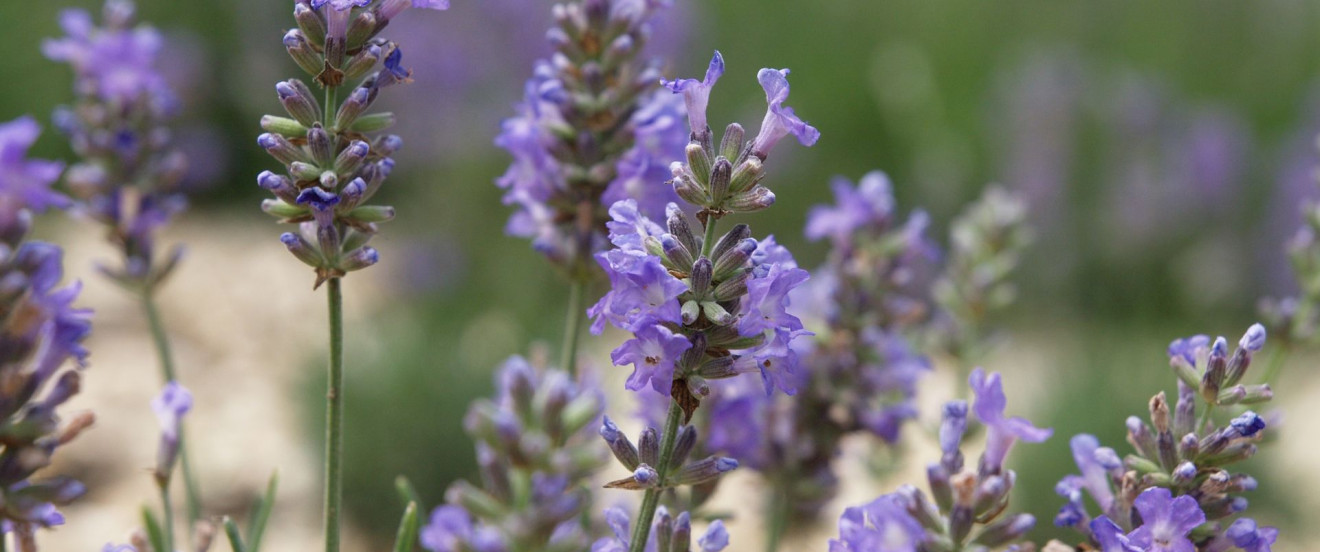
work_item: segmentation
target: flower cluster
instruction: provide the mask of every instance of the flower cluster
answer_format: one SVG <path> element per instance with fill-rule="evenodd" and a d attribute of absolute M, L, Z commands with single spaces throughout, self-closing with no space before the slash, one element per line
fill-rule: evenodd
<path fill-rule="evenodd" d="M 80 290 L 78 283 L 59 288 L 63 275 L 61 250 L 53 244 L 25 240 L 32 223 L 32 214 L 53 206 L 68 205 L 68 200 L 48 188 L 59 176 L 62 167 L 58 163 L 27 159 L 25 154 L 40 132 L 36 123 L 28 117 L 0 125 L 0 282 L 0 343 L 4 343 L 0 357 L 0 379 L 6 383 L 0 390 L 0 432 L 6 436 L 0 449 L 0 518 L 24 540 L 32 540 L 34 529 L 62 524 L 63 518 L 56 508 L 84 494 L 83 484 L 69 478 L 57 476 L 32 479 L 35 473 L 50 465 L 53 453 L 94 422 L 89 412 L 64 420 L 56 410 L 80 390 L 81 371 L 62 369 L 70 358 L 82 365 L 88 352 L 80 345 L 90 332 L 90 311 L 72 306 Z"/>
<path fill-rule="evenodd" d="M 505 191 L 504 202 L 518 208 L 507 224 L 507 233 L 533 239 L 533 247 L 579 282 L 594 277 L 591 255 L 610 246 L 605 238 L 606 207 L 622 199 L 634 199 L 647 216 L 662 217 L 666 203 L 676 200 L 673 189 L 662 184 L 667 174 L 667 162 L 681 155 L 686 136 L 681 127 L 681 104 L 657 87 L 659 62 L 640 56 L 650 34 L 650 21 L 669 1 L 583 0 L 554 7 L 555 26 L 546 34 L 556 53 L 549 59 L 537 63 L 516 116 L 505 121 L 495 143 L 513 155 L 512 165 L 496 182 Z"/>
<path fill-rule="evenodd" d="M 847 509 L 839 521 L 839 538 L 830 541 L 830 552 L 859 552 L 863 551 L 912 552 L 919 550 L 1022 550 L 1021 538 L 1034 526 L 1035 518 L 1029 514 L 1004 515 L 1016 478 L 1016 472 L 1004 468 L 1004 460 L 1016 441 L 1041 442 L 1052 436 L 1052 430 L 1039 428 L 1023 418 L 1004 416 L 1007 403 L 999 373 L 987 374 L 978 367 L 968 379 L 975 398 L 971 409 L 986 431 L 986 446 L 975 472 L 965 471 L 961 444 L 968 425 L 968 405 L 964 400 L 951 401 L 944 406 L 939 441 L 943 453 L 940 461 L 929 465 L 926 470 L 932 499 L 909 484 L 864 506 Z"/>
<path fill-rule="evenodd" d="M 1083 434 L 1073 437 L 1071 446 L 1080 474 L 1067 476 L 1055 488 L 1068 501 L 1056 516 L 1055 525 L 1073 527 L 1104 547 L 1116 541 L 1143 551 L 1167 548 L 1149 548 L 1152 531 L 1165 542 L 1173 539 L 1183 543 L 1168 550 L 1224 550 L 1215 543 L 1235 540 L 1234 526 L 1242 533 L 1241 525 L 1222 526 L 1228 519 L 1246 510 L 1247 500 L 1239 494 L 1256 488 L 1256 480 L 1248 475 L 1227 471 L 1233 465 L 1254 456 L 1266 425 L 1265 419 L 1248 409 L 1220 428 L 1213 422 L 1212 413 L 1216 407 L 1240 407 L 1270 401 L 1273 393 L 1267 384 L 1240 384 L 1251 365 L 1253 356 L 1263 348 L 1266 337 L 1265 328 L 1259 324 L 1249 327 L 1230 356 L 1226 339 L 1199 335 L 1174 341 L 1168 349 L 1170 363 L 1178 377 L 1178 400 L 1171 410 L 1163 391 L 1150 400 L 1150 425 L 1134 416 L 1127 419 L 1128 437 L 1135 452 L 1121 459 L 1113 448 L 1102 447 L 1094 436 Z M 1102 513 L 1093 520 L 1088 512 L 1084 498 L 1088 494 Z M 1198 396 L 1205 407 L 1197 417 Z"/>
<path fill-rule="evenodd" d="M 988 314 L 1009 304 L 1014 300 L 1016 293 L 1009 277 L 1019 263 L 1022 253 L 1032 239 L 1026 224 L 1026 204 L 1022 199 L 1000 188 L 991 187 L 952 224 L 950 235 L 951 241 L 946 266 L 939 280 L 932 285 L 933 297 L 941 309 L 935 322 L 935 338 L 947 352 L 965 364 L 973 363 L 983 352 L 988 340 L 986 321 Z"/>
<path fill-rule="evenodd" d="M 95 26 L 88 11 L 68 9 L 59 16 L 66 37 L 46 40 L 42 48 L 49 59 L 68 63 L 74 70 L 77 96 L 74 105 L 59 108 L 53 116 L 56 128 L 66 135 L 80 162 L 70 167 L 66 177 L 69 190 L 80 203 L 76 212 L 106 227 L 109 241 L 119 249 L 123 264 L 119 267 L 100 266 L 101 271 L 127 289 L 147 292 L 167 276 L 183 252 L 177 247 L 163 260 L 155 258 L 157 232 L 187 205 L 179 185 L 186 172 L 186 158 L 176 147 L 168 123 L 178 110 L 178 101 L 155 66 L 163 40 L 155 28 L 133 25 L 134 4 L 126 0 L 109 0 L 104 7 L 102 27 Z"/>
<path fill-rule="evenodd" d="M 570 549 L 584 549 L 589 542 L 582 525 L 583 514 L 591 502 L 584 482 L 604 462 L 596 447 L 583 446 L 592 441 L 590 433 L 593 422 L 599 419 L 605 403 L 599 389 L 588 383 L 574 383 L 565 372 L 535 368 L 521 357 L 513 357 L 504 364 L 498 377 L 499 396 L 497 401 L 481 400 L 473 404 L 465 420 L 466 431 L 477 441 L 477 456 L 482 478 L 481 487 L 462 480 L 451 487 L 447 495 L 449 504 L 436 509 L 421 534 L 421 545 L 435 552 Z"/>
<path fill-rule="evenodd" d="M 649 552 L 687 552 L 693 550 L 691 540 L 692 532 L 689 512 L 682 512 L 676 517 L 670 515 L 664 507 L 660 507 L 657 512 L 644 551 Z M 591 548 L 592 552 L 623 552 L 629 549 L 630 536 L 629 529 L 630 522 L 628 514 L 620 508 L 610 508 L 605 511 L 605 519 L 613 534 L 595 542 Z M 699 552 L 719 552 L 729 545 L 729 535 L 722 522 L 715 519 L 697 541 Z"/>
<path fill-rule="evenodd" d="M 1291 269 L 1300 289 L 1297 296 L 1281 298 L 1263 298 L 1257 307 L 1271 335 L 1287 350 L 1297 343 L 1313 342 L 1317 337 L 1316 330 L 1320 323 L 1320 237 L 1320 202 L 1312 200 L 1306 202 L 1302 207 L 1303 224 L 1286 244 Z M 1265 381 L 1271 381 L 1277 366 L 1265 376 Z"/>
<path fill-rule="evenodd" d="M 410 81 L 410 72 L 402 66 L 402 51 L 396 44 L 377 35 L 408 6 L 447 9 L 448 0 L 298 0 L 293 9 L 298 28 L 287 31 L 282 42 L 292 59 L 326 91 L 324 103 L 319 102 L 308 85 L 296 78 L 278 83 L 274 89 L 289 117 L 263 115 L 258 144 L 286 167 L 286 175 L 264 170 L 257 178 L 258 185 L 276 196 L 262 203 L 262 210 L 286 223 L 299 223 L 299 231 L 282 234 L 281 240 L 295 257 L 316 270 L 316 285 L 377 263 L 378 252 L 366 244 L 378 230 L 378 224 L 394 218 L 393 207 L 366 204 L 393 170 L 394 163 L 390 156 L 402 146 L 400 137 L 392 135 L 368 136 L 391 126 L 396 118 L 391 112 L 367 113 L 383 88 Z M 349 82 L 361 79 L 342 102 L 337 102 L 337 89 Z"/>

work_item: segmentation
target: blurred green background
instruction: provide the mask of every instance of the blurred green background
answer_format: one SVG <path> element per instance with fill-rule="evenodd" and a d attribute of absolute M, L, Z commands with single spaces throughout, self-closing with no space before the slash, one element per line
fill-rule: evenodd
<path fill-rule="evenodd" d="M 1011 372 L 1020 343 L 1049 343 L 1063 349 L 1037 384 L 1051 390 L 1042 402 L 1025 406 L 1059 435 L 1047 446 L 1019 447 L 1020 506 L 1041 518 L 1038 536 L 1052 536 L 1053 483 L 1072 468 L 1065 437 L 1086 430 L 1122 450 L 1123 421 L 1161 387 L 1172 389 L 1162 349 L 1174 337 L 1203 332 L 1235 336 L 1252 321 L 1256 298 L 1292 290 L 1281 245 L 1299 223 L 1297 205 L 1316 194 L 1314 137 L 1320 132 L 1320 3 L 1302 0 L 1123 2 L 789 0 L 679 0 L 651 46 L 667 57 L 670 76 L 696 74 L 717 47 L 729 65 L 712 101 L 712 119 L 756 123 L 765 104 L 753 76 L 760 66 L 793 68 L 791 105 L 823 133 L 818 146 L 775 156 L 769 183 L 780 199 L 774 209 L 749 219 L 759 233 L 773 233 L 809 267 L 824 259 L 824 247 L 801 239 L 807 207 L 829 199 L 828 178 L 883 168 L 893 179 L 902 206 L 927 208 L 940 228 L 987 183 L 998 182 L 1028 197 L 1039 238 L 1020 276 L 1024 293 L 1008 324 L 1016 338 L 992 362 Z M 471 450 L 459 426 L 468 400 L 491 390 L 490 373 L 506 355 L 527 352 L 529 341 L 559 339 L 565 288 L 526 242 L 501 233 L 509 212 L 492 182 L 509 158 L 490 144 L 540 54 L 550 3 L 536 0 L 455 0 L 450 12 L 420 14 L 391 28 L 415 74 L 416 84 L 383 100 L 406 119 L 397 131 L 408 144 L 381 201 L 399 206 L 399 217 L 379 238 L 396 252 L 385 259 L 401 300 L 374 309 L 388 339 L 369 348 L 352 344 L 349 405 L 349 496 L 362 526 L 385 535 L 393 530 L 392 479 L 403 472 L 436 502 L 451 479 L 472 472 Z M 272 83 L 297 71 L 279 46 L 290 2 L 140 0 L 140 14 L 170 37 L 166 63 L 188 106 L 179 140 L 194 160 L 195 208 L 262 225 L 254 174 L 272 164 L 254 143 L 259 115 L 278 108 Z M 64 0 L 57 2 L 0 2 L 0 71 L 11 76 L 0 92 L 0 120 L 31 112 L 42 120 L 71 94 L 68 70 L 40 57 L 40 39 L 59 34 L 55 14 L 66 5 L 96 9 L 100 2 Z M 1278 482 L 1259 472 L 1263 490 L 1252 498 L 1256 516 L 1285 523 L 1300 520 Z M 309 435 L 319 423 L 320 381 L 309 374 L 305 390 Z M 69 154 L 56 134 L 45 134 L 36 153 L 53 158 Z M 586 347 L 602 362 L 610 344 L 589 336 Z M 251 247 L 279 248 L 273 224 L 269 240 Z M 319 357 L 308 354 L 308 374 L 319 373 Z"/>

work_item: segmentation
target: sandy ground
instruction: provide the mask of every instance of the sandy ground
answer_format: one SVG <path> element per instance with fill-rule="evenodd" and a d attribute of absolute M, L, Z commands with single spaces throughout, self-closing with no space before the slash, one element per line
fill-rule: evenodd
<path fill-rule="evenodd" d="M 182 378 L 196 394 L 196 406 L 189 423 L 197 469 L 211 510 L 239 514 L 262 490 L 271 471 L 280 471 L 278 507 L 267 532 L 266 551 L 317 550 L 320 540 L 319 453 L 303 438 L 291 399 L 308 351 L 323 348 L 324 295 L 310 291 L 311 272 L 284 252 L 275 237 L 280 230 L 272 224 L 243 225 L 196 216 L 174 228 L 173 237 L 190 245 L 188 256 L 160 298 L 164 317 L 169 323 Z M 157 503 L 149 470 L 154 462 L 157 430 L 148 402 L 159 388 L 159 371 L 138 303 L 91 271 L 91 262 L 110 253 L 85 226 L 68 226 L 52 232 L 67 248 L 66 275 L 86 283 L 80 304 L 95 309 L 95 333 L 88 345 L 93 354 L 84 390 L 69 409 L 93 409 L 98 415 L 97 427 L 61 452 L 56 470 L 81 476 L 93 490 L 86 498 L 65 510 L 69 524 L 42 536 L 43 549 L 59 551 L 97 550 L 108 541 L 122 542 L 140 523 L 140 505 Z M 1292 422 L 1271 457 L 1274 467 L 1298 483 L 1293 498 L 1308 512 L 1320 507 L 1320 482 L 1314 458 L 1320 433 L 1320 382 L 1300 381 L 1280 402 Z M 357 332 L 372 331 L 364 306 L 387 294 L 381 270 L 354 274 L 346 288 L 346 323 Z M 843 495 L 828 507 L 823 519 L 832 520 L 847 506 L 864 503 L 904 481 L 923 481 L 922 462 L 906 462 L 906 469 L 875 485 L 845 485 Z M 1015 354 L 1013 371 L 1022 375 L 1044 374 L 1068 346 L 1057 339 L 1019 339 L 1018 351 L 1034 351 L 1029 359 Z M 754 476 L 735 473 L 715 499 L 714 507 L 736 507 L 761 494 Z M 785 541 L 785 552 L 825 550 L 827 539 L 838 533 L 832 521 Z M 870 450 L 863 441 L 849 441 L 839 465 L 846 481 L 869 481 L 860 460 Z M 734 528 L 734 550 L 760 550 L 762 530 L 756 519 L 743 519 Z M 1010 378 L 1009 396 L 1042 396 L 1041 377 Z M 1292 534 L 1275 550 L 1300 552 L 1320 536 L 1320 527 L 1311 526 L 1309 535 Z M 934 445 L 926 441 L 908 449 L 915 458 L 933 458 Z M 348 527 L 344 550 L 368 550 L 367 545 Z M 932 380 L 927 389 L 952 390 L 951 380 Z M 608 348 L 599 342 L 587 344 L 597 358 L 604 358 Z M 938 411 L 935 396 L 922 397 L 927 413 Z M 597 503 L 618 499 L 607 495 Z"/>

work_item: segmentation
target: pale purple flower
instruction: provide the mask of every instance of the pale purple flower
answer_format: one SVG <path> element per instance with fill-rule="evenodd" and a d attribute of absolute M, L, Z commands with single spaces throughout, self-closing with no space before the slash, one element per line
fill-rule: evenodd
<path fill-rule="evenodd" d="M 796 116 L 792 108 L 783 105 L 789 94 L 789 85 L 787 79 L 788 69 L 775 70 L 766 68 L 758 71 L 758 80 L 766 93 L 768 108 L 760 130 L 753 143 L 752 148 L 753 153 L 764 159 L 779 140 L 790 134 L 794 135 L 803 146 L 813 146 L 820 137 L 819 131 Z"/>
<path fill-rule="evenodd" d="M 645 326 L 636 330 L 634 338 L 627 341 L 611 353 L 611 359 L 616 366 L 633 364 L 634 370 L 627 380 L 626 387 L 631 390 L 636 391 L 643 389 L 649 381 L 652 388 L 666 397 L 670 392 L 675 365 L 684 352 L 691 348 L 692 344 L 684 335 L 674 333 L 667 328 L 658 324 Z"/>
<path fill-rule="evenodd" d="M 40 127 L 32 117 L 24 116 L 0 125 L 0 197 L 24 206 L 36 212 L 42 212 L 51 207 L 65 208 L 72 204 L 69 198 L 52 190 L 50 185 L 58 179 L 63 169 L 63 163 L 27 158 L 28 149 L 34 144 L 40 132 Z"/>
<path fill-rule="evenodd" d="M 1154 487 L 1142 492 L 1134 502 L 1135 509 L 1140 513 L 1143 525 L 1132 532 L 1128 537 L 1133 544 L 1148 552 L 1195 552 L 1196 548 L 1187 536 L 1192 530 L 1206 521 L 1206 517 L 1194 497 L 1182 495 L 1174 499 L 1170 490 L 1162 487 Z"/>
<path fill-rule="evenodd" d="M 847 508 L 839 519 L 839 537 L 829 541 L 829 552 L 916 552 L 925 536 L 922 526 L 908 512 L 901 497 L 889 493 L 864 506 Z"/>
<path fill-rule="evenodd" d="M 683 104 L 678 98 L 662 90 L 656 90 L 634 113 L 630 121 L 634 136 L 634 146 L 621 156 L 616 164 L 617 175 L 601 195 L 602 205 L 613 205 L 619 200 L 634 199 L 642 213 L 655 220 L 663 220 L 667 204 L 680 201 L 674 187 L 666 183 L 671 177 L 670 162 L 683 156 L 688 139 L 680 124 L 683 114 Z"/>
<path fill-rule="evenodd" d="M 1100 547 L 1100 552 L 1148 552 L 1143 548 L 1133 545 L 1121 528 L 1106 516 L 1102 516 L 1090 522 L 1091 534 Z"/>
<path fill-rule="evenodd" d="M 766 448 L 771 428 L 767 427 L 767 409 L 773 408 L 772 399 L 759 388 L 749 389 L 748 378 L 738 377 L 721 383 L 716 391 L 712 393 L 713 400 L 703 403 L 703 407 L 710 406 L 710 419 L 722 422 L 710 424 L 704 445 L 707 450 L 735 458 L 754 469 L 760 470 L 766 468 L 769 460 Z"/>
<path fill-rule="evenodd" d="M 742 317 L 737 328 L 742 336 L 754 336 L 769 330 L 780 330 L 790 332 L 803 329 L 801 320 L 787 311 L 790 302 L 789 293 L 808 279 L 809 275 L 806 271 L 798 268 L 776 263 L 770 265 L 764 276 L 755 277 L 747 281 L 748 292 L 742 303 Z"/>
<path fill-rule="evenodd" d="M 1226 531 L 1226 535 L 1233 543 L 1237 547 L 1247 552 L 1270 552 L 1278 536 L 1278 529 L 1271 527 L 1258 527 L 1256 522 L 1249 518 L 1240 518 L 1232 523 Z"/>
<path fill-rule="evenodd" d="M 766 396 L 770 396 L 777 387 L 787 395 L 795 395 L 798 388 L 798 356 L 791 346 L 797 337 L 814 335 L 810 332 L 802 329 L 792 330 L 777 328 L 772 331 L 762 345 L 752 350 L 741 352 L 741 356 L 735 362 L 735 366 L 741 373 L 760 372 Z"/>
<path fill-rule="evenodd" d="M 677 297 L 687 290 L 687 286 L 668 272 L 659 258 L 641 253 L 615 249 L 597 254 L 596 259 L 609 277 L 611 290 L 587 311 L 595 319 L 591 327 L 593 334 L 600 334 L 606 322 L 631 332 L 647 325 L 661 322 L 677 323 L 681 321 L 681 312 Z"/>
<path fill-rule="evenodd" d="M 724 59 L 717 49 L 712 58 L 702 81 L 694 79 L 679 79 L 671 81 L 662 80 L 661 84 L 676 94 L 682 93 L 689 122 L 690 130 L 693 135 L 698 135 L 709 131 L 706 115 L 710 92 L 714 85 L 724 72 Z"/>
<path fill-rule="evenodd" d="M 813 207 L 808 214 L 805 236 L 814 241 L 829 237 L 837 248 L 854 240 L 852 233 L 869 226 L 886 227 L 894 215 L 895 203 L 889 178 L 882 171 L 873 171 L 861 177 L 855 189 L 846 178 L 837 177 L 830 183 L 835 199 L 835 205 L 822 205 Z"/>
<path fill-rule="evenodd" d="M 1247 411 L 1231 420 L 1230 425 L 1234 429 L 1243 437 L 1252 437 L 1265 428 L 1267 424 L 1264 419 L 1253 411 Z"/>
<path fill-rule="evenodd" d="M 442 505 L 432 511 L 429 522 L 421 531 L 419 537 L 421 546 L 432 552 L 460 552 L 465 550 L 464 543 L 471 537 L 473 529 L 471 517 L 466 510 L 461 507 L 452 505 Z"/>
<path fill-rule="evenodd" d="M 410 7 L 431 9 L 438 10 L 447 10 L 450 6 L 450 0 L 384 0 L 380 6 L 379 11 L 383 19 L 388 20 L 393 19 L 400 13 Z"/>
<path fill-rule="evenodd" d="M 722 520 L 716 519 L 709 525 L 707 529 L 699 539 L 697 544 L 702 552 L 719 552 L 728 546 L 729 542 L 729 535 L 724 525 Z"/>
<path fill-rule="evenodd" d="M 42 45 L 43 54 L 49 59 L 68 63 L 74 68 L 79 86 L 84 92 L 97 95 L 104 101 L 125 104 L 146 100 L 162 110 L 172 109 L 175 99 L 163 77 L 155 68 L 156 60 L 164 41 L 155 29 L 144 26 L 130 29 L 109 20 L 105 27 L 94 27 L 90 14 L 82 10 L 65 10 L 60 17 L 60 23 L 67 36 L 57 39 L 46 39 Z"/>
<path fill-rule="evenodd" d="M 1197 361 L 1197 356 L 1202 349 L 1208 350 L 1211 340 L 1208 335 L 1199 334 L 1191 337 L 1177 339 L 1171 342 L 1167 350 L 1168 354 L 1171 358 L 1179 358 L 1185 361 L 1191 366 L 1195 366 Z"/>
<path fill-rule="evenodd" d="M 987 428 L 987 443 L 983 458 L 982 468 L 989 473 L 997 473 L 1014 443 L 1019 439 L 1029 442 L 1041 442 L 1052 436 L 1052 430 L 1047 428 L 1037 428 L 1029 421 L 1021 417 L 1005 418 L 1004 413 L 1007 403 L 999 373 L 992 373 L 987 376 L 982 368 L 976 368 L 970 376 L 969 382 L 975 395 L 974 410 L 978 418 Z"/>
<path fill-rule="evenodd" d="M 101 552 L 138 552 L 136 548 L 126 544 L 120 545 L 116 545 L 112 543 L 108 543 L 103 547 Z"/>
<path fill-rule="evenodd" d="M 591 547 L 591 552 L 624 552 L 629 550 L 630 534 L 630 519 L 628 513 L 620 507 L 610 507 L 605 510 L 604 515 L 607 526 L 611 529 L 612 535 L 597 540 Z M 698 547 L 701 552 L 719 552 L 728 546 L 728 532 L 719 520 L 711 523 L 698 540 Z M 691 550 L 691 542 L 675 541 L 671 539 L 690 538 L 690 515 L 686 512 L 682 512 L 673 518 L 673 532 L 669 537 L 674 549 Z M 657 534 L 659 528 L 653 525 L 644 549 L 647 552 L 665 552 L 657 550 Z M 667 515 L 665 507 L 660 506 L 656 516 L 656 521 Z"/>
<path fill-rule="evenodd" d="M 666 230 L 639 211 L 637 202 L 631 199 L 625 199 L 611 205 L 609 210 L 612 220 L 606 223 L 609 233 L 609 240 L 620 249 L 645 253 L 644 240 L 648 237 L 659 238 Z"/>
<path fill-rule="evenodd" d="M 192 394 L 185 388 L 176 382 L 171 381 L 166 385 L 158 396 L 152 400 L 151 407 L 157 418 L 163 438 L 167 440 L 177 441 L 183 417 L 193 406 Z"/>

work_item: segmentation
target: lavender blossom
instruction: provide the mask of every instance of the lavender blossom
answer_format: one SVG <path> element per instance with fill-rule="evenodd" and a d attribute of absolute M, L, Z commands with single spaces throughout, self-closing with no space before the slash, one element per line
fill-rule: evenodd
<path fill-rule="evenodd" d="M 1239 494 L 1256 489 L 1256 480 L 1245 474 L 1229 472 L 1230 467 L 1254 455 L 1267 427 L 1263 418 L 1248 409 L 1221 427 L 1213 422 L 1213 410 L 1224 405 L 1252 405 L 1270 400 L 1273 394 L 1268 385 L 1244 385 L 1240 383 L 1251 365 L 1252 356 L 1264 347 L 1265 329 L 1257 323 L 1248 329 L 1230 354 L 1225 339 L 1199 335 L 1173 341 L 1167 350 L 1173 372 L 1178 376 L 1178 398 L 1172 407 L 1162 391 L 1150 400 L 1150 424 L 1133 415 L 1127 421 L 1128 441 L 1135 451 L 1122 459 L 1091 435 L 1077 435 L 1072 440 L 1074 456 L 1081 474 L 1064 477 L 1055 490 L 1068 501 L 1055 518 L 1055 525 L 1073 527 L 1105 550 L 1126 550 L 1125 545 L 1137 550 L 1225 550 L 1233 536 L 1223 525 L 1247 508 L 1247 501 Z M 1100 508 L 1100 515 L 1092 521 L 1084 496 L 1089 495 Z M 1190 538 L 1187 533 L 1194 527 L 1202 527 Z M 1204 409 L 1198 417 L 1198 398 Z M 1127 530 L 1126 541 L 1116 537 Z"/>
<path fill-rule="evenodd" d="M 123 266 L 99 265 L 99 269 L 116 283 L 137 293 L 148 293 L 169 275 L 183 254 L 177 246 L 161 260 L 155 254 L 158 232 L 188 204 L 180 188 L 187 169 L 187 159 L 176 147 L 172 130 L 168 125 L 178 110 L 178 100 L 156 67 L 162 39 L 156 30 L 146 25 L 133 26 L 134 4 L 126 0 L 107 0 L 103 26 L 94 27 L 91 15 L 82 10 L 66 10 L 60 18 L 67 37 L 47 40 L 42 47 L 49 59 L 68 63 L 74 71 L 77 96 L 74 105 L 59 108 L 54 115 L 57 128 L 65 134 L 79 160 L 68 172 L 65 181 L 78 202 L 76 214 L 106 227 L 109 241 L 119 250 Z"/>
<path fill-rule="evenodd" d="M 403 52 L 397 44 L 377 36 L 409 3 L 390 0 L 376 4 L 358 0 L 320 0 L 295 3 L 294 16 L 299 26 L 285 34 L 284 44 L 293 60 L 321 86 L 328 89 L 324 106 L 302 80 L 294 78 L 275 85 L 277 96 L 289 117 L 264 115 L 258 144 L 285 167 L 288 176 L 265 171 L 258 175 L 257 183 L 276 197 L 263 202 L 261 209 L 285 223 L 298 224 L 298 232 L 284 233 L 280 239 L 295 257 L 316 270 L 316 286 L 376 263 L 380 259 L 375 249 L 366 245 L 381 224 L 394 218 L 394 208 L 365 204 L 377 193 L 395 166 L 390 156 L 403 145 L 399 136 L 368 136 L 391 126 L 396 118 L 392 113 L 366 113 L 383 89 L 410 81 L 411 72 L 401 65 Z M 447 1 L 413 1 L 411 6 L 446 9 Z M 336 89 L 358 80 L 342 103 L 337 101 Z"/>
<path fill-rule="evenodd" d="M 1007 404 L 999 373 L 993 373 L 987 376 L 982 369 L 978 368 L 971 373 L 970 383 L 976 399 L 973 405 L 973 409 L 978 418 L 988 429 L 986 449 L 979 469 L 988 474 L 1000 473 L 1003 462 L 1014 443 L 1018 440 L 1035 443 L 1042 442 L 1052 436 L 1052 429 L 1035 427 L 1031 422 L 1021 417 L 1005 418 L 1003 412 Z"/>
<path fill-rule="evenodd" d="M 463 424 L 477 443 L 477 456 L 482 478 L 480 486 L 462 480 L 452 486 L 446 496 L 448 504 L 434 509 L 430 522 L 421 533 L 421 545 L 435 552 L 463 551 L 496 552 L 566 547 L 579 550 L 586 547 L 588 540 L 581 523 L 591 497 L 585 482 L 604 460 L 597 448 L 588 446 L 594 421 L 600 418 L 604 403 L 601 391 L 590 381 L 574 382 L 566 373 L 533 365 L 521 357 L 511 357 L 500 370 L 497 379 L 498 395 L 495 401 L 481 399 L 472 405 Z"/>
<path fill-rule="evenodd" d="M 1031 549 L 1021 539 L 1034 527 L 1035 518 L 1028 514 L 1005 514 L 1016 476 L 1012 470 L 1003 469 L 987 470 L 987 457 L 1000 455 L 992 436 L 978 468 L 975 472 L 964 471 L 961 444 L 968 409 L 964 402 L 955 401 L 946 405 L 940 435 L 943 454 L 940 461 L 927 465 L 931 499 L 913 486 L 906 485 L 862 508 L 848 508 L 840 520 L 840 538 L 830 542 L 832 552 L 871 551 L 909 551 L 945 549 L 962 550 L 998 550 L 1013 551 Z M 986 378 L 979 369 L 969 381 L 974 390 L 984 387 L 987 380 L 998 386 L 998 373 Z M 1005 423 L 1000 415 L 986 416 L 978 410 L 976 415 L 994 432 L 994 426 Z M 1003 401 L 1001 396 L 993 405 L 996 412 Z M 1030 426 L 1029 422 L 1022 420 L 1016 424 Z"/>
<path fill-rule="evenodd" d="M 751 147 L 753 154 L 764 159 L 779 140 L 790 134 L 796 137 L 803 146 L 813 146 L 820 136 L 818 130 L 796 116 L 792 108 L 783 105 L 789 94 L 788 69 L 762 69 L 756 76 L 766 94 L 768 108 L 760 130 Z"/>
<path fill-rule="evenodd" d="M 152 401 L 151 406 L 159 422 L 161 431 L 161 439 L 155 475 L 159 484 L 167 487 L 179 451 L 181 426 L 184 415 L 192 409 L 193 401 L 191 393 L 177 382 L 169 382 L 157 397 Z"/>
<path fill-rule="evenodd" d="M 653 529 L 644 549 L 648 552 L 685 551 L 692 550 L 690 516 L 688 512 L 682 512 L 675 517 L 671 517 L 663 506 L 657 511 Z M 629 526 L 630 522 L 628 514 L 622 509 L 615 507 L 604 511 L 605 521 L 614 535 L 597 540 L 591 547 L 591 552 L 622 552 L 629 550 L 630 536 Z M 714 520 L 698 540 L 697 549 L 701 552 L 720 552 L 729 545 L 728 533 L 721 520 Z"/>
<path fill-rule="evenodd" d="M 671 188 L 663 185 L 668 161 L 681 156 L 685 135 L 680 126 L 681 107 L 668 93 L 658 89 L 658 61 L 643 58 L 651 21 L 664 3 L 615 0 L 593 0 L 555 5 L 556 25 L 546 35 L 556 55 L 537 63 L 515 117 L 505 120 L 495 143 L 511 153 L 514 161 L 496 183 L 505 190 L 504 203 L 518 207 L 505 230 L 510 234 L 533 239 L 533 247 L 577 282 L 585 281 L 597 274 L 589 261 L 592 255 L 609 247 L 603 229 L 607 220 L 601 208 L 629 198 L 637 201 L 643 213 L 659 218 L 666 204 L 677 199 Z"/>
<path fill-rule="evenodd" d="M 1248 552 L 1270 552 L 1272 546 L 1277 539 L 1278 529 L 1271 527 L 1258 527 L 1254 520 L 1247 518 L 1240 518 L 1231 525 L 1226 532 L 1228 539 L 1232 541 L 1233 545 Z"/>
<path fill-rule="evenodd" d="M 0 268 L 0 280 L 7 283 L 0 305 L 0 341 L 6 344 L 0 359 L 0 378 L 8 382 L 0 396 L 5 414 L 0 431 L 9 436 L 0 452 L 7 459 L 5 471 L 0 472 L 0 519 L 24 539 L 34 540 L 36 528 L 63 524 L 63 517 L 57 509 L 82 495 L 86 488 L 74 479 L 46 474 L 34 479 L 34 474 L 50 465 L 53 453 L 93 423 L 93 416 L 86 412 L 65 420 L 56 410 L 80 391 L 81 371 L 62 369 L 70 358 L 82 366 L 88 353 L 81 344 L 91 331 L 90 311 L 72 306 L 82 287 L 77 283 L 59 288 L 63 276 L 61 249 L 51 244 L 24 240 L 31 227 L 32 213 L 60 203 L 47 187 L 59 174 L 58 163 L 26 159 L 26 150 L 36 137 L 36 125 L 30 118 L 24 118 L 0 125 L 0 240 L 4 253 Z"/>

